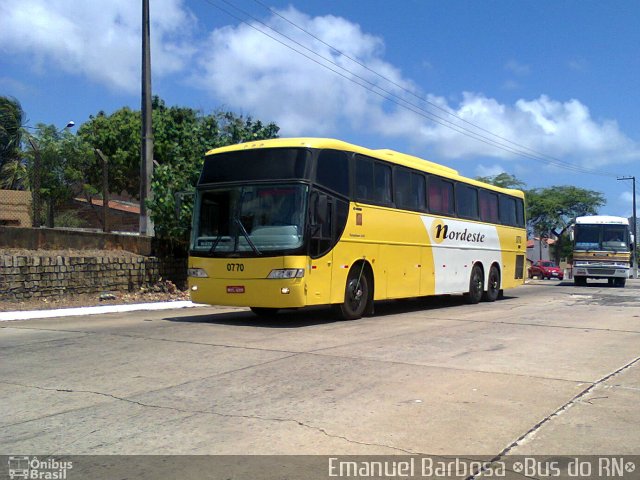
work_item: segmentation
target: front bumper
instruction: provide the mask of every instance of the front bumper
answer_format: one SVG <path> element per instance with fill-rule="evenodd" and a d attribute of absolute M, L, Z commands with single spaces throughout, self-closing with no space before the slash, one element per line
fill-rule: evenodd
<path fill-rule="evenodd" d="M 629 278 L 629 267 L 613 266 L 590 266 L 578 266 L 574 267 L 574 276 L 590 278 Z"/>

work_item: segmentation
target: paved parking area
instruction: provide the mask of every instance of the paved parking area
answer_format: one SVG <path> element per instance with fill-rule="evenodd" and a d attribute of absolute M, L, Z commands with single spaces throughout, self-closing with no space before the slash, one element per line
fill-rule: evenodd
<path fill-rule="evenodd" d="M 534 280 L 497 302 L 466 305 L 457 297 L 383 303 L 374 317 L 348 322 L 334 320 L 327 309 L 302 310 L 265 322 L 244 309 L 203 308 L 163 311 L 147 311 L 8 322 L 0 324 L 0 405 L 0 453 L 93 454 L 429 454 L 433 455 L 582 454 L 640 454 L 640 282 L 632 279 L 625 289 L 610 288 L 603 284 L 579 288 L 567 283 Z"/>

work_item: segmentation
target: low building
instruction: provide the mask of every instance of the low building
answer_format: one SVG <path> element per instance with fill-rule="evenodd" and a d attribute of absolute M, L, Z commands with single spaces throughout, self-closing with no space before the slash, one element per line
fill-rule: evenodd
<path fill-rule="evenodd" d="M 32 207 L 32 196 L 30 191 L 6 190 L 0 190 L 0 226 L 31 227 L 32 225 L 31 213 Z"/>

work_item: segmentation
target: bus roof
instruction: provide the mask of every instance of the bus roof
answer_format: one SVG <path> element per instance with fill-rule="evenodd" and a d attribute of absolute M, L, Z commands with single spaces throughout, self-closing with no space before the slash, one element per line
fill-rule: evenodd
<path fill-rule="evenodd" d="M 461 176 L 457 170 L 417 157 L 388 149 L 370 149 L 335 139 L 325 138 L 301 137 L 297 138 L 281 138 L 242 143 L 213 149 L 206 152 L 206 156 L 215 154 L 263 148 L 290 148 L 295 147 L 342 150 L 361 154 L 414 169 L 439 175 L 452 179 L 463 180 L 467 183 L 516 196 L 524 198 L 523 192 L 519 190 L 502 188 L 466 177 Z"/>
<path fill-rule="evenodd" d="M 592 216 L 586 216 L 576 217 L 576 224 L 612 224 L 629 225 L 628 219 L 624 217 L 601 215 L 594 215 Z"/>

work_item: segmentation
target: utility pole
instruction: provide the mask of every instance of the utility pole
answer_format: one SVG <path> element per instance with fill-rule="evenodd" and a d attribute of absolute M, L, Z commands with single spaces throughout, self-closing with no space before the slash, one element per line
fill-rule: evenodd
<path fill-rule="evenodd" d="M 147 199 L 151 199 L 151 180 L 153 172 L 153 147 L 152 114 L 151 72 L 150 49 L 150 32 L 149 9 L 149 0 L 142 0 L 142 92 L 141 109 L 142 123 L 141 136 L 142 140 L 141 151 L 140 176 L 140 235 L 154 236 L 154 226 L 152 220 L 148 215 L 145 203 Z"/>
<path fill-rule="evenodd" d="M 27 139 L 31 145 L 34 152 L 34 157 L 33 176 L 31 188 L 32 190 L 32 201 L 33 213 L 32 226 L 38 229 L 41 225 L 41 219 L 40 215 L 41 201 L 40 189 L 41 183 L 41 158 L 38 146 L 36 142 L 31 135 L 27 135 Z"/>
<path fill-rule="evenodd" d="M 637 243 L 638 239 L 636 205 L 636 180 L 635 176 L 628 176 L 626 177 L 620 177 L 616 180 L 632 180 L 632 210 L 633 208 L 632 215 L 633 220 L 632 231 L 634 238 L 634 247 L 632 252 L 633 272 L 633 278 L 638 278 L 638 261 L 636 251 L 637 253 Z"/>

